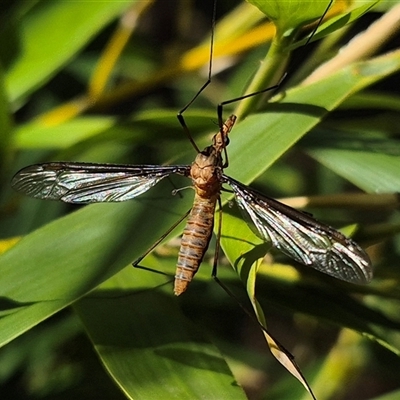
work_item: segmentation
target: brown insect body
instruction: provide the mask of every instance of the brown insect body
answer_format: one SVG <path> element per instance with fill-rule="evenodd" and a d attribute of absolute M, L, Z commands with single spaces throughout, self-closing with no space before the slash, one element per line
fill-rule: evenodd
<path fill-rule="evenodd" d="M 213 144 L 207 147 L 201 152 L 197 156 L 190 169 L 189 176 L 192 180 L 195 191 L 195 196 L 192 209 L 188 217 L 187 223 L 183 232 L 177 264 L 175 279 L 174 290 L 175 295 L 179 295 L 183 293 L 199 268 L 210 241 L 213 229 L 216 204 L 220 197 L 220 193 L 222 186 L 222 175 L 223 169 L 227 166 L 224 162 L 221 154 L 228 144 L 228 135 L 235 122 L 236 118 L 233 114 L 227 120 L 220 131 L 213 138 Z"/>

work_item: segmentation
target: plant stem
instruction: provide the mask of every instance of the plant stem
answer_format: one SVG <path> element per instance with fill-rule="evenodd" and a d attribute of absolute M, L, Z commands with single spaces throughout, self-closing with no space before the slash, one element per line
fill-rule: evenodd
<path fill-rule="evenodd" d="M 246 95 L 264 91 L 268 91 L 268 88 L 276 84 L 279 80 L 283 70 L 286 66 L 289 54 L 288 49 L 293 37 L 292 35 L 286 37 L 276 34 L 273 39 L 270 47 L 261 65 L 249 86 L 246 92 Z M 260 96 L 255 95 L 240 101 L 236 109 L 235 114 L 239 119 L 243 119 L 255 109 L 256 109 L 260 100 Z"/>

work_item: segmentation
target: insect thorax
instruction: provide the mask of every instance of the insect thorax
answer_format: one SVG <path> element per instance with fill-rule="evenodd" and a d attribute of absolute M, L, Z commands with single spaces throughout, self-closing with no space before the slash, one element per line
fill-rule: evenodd
<path fill-rule="evenodd" d="M 219 194 L 222 185 L 221 181 L 222 169 L 222 159 L 220 154 L 215 152 L 212 146 L 210 146 L 196 156 L 195 160 L 191 166 L 190 175 L 197 194 L 203 197 L 207 197 Z"/>

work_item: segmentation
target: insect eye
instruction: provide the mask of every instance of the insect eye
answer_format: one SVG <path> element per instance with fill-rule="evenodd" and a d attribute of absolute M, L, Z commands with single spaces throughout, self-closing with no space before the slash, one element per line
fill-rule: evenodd
<path fill-rule="evenodd" d="M 217 145 L 221 147 L 225 147 L 229 145 L 230 141 L 228 137 L 229 136 L 224 136 L 223 140 L 222 141 L 221 135 L 217 135 L 219 136 L 214 137 L 213 143 L 215 144 L 213 145 Z"/>

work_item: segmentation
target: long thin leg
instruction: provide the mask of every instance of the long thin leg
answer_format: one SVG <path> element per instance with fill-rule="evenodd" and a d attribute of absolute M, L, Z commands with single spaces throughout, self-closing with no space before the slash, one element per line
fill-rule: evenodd
<path fill-rule="evenodd" d="M 254 314 L 252 313 L 244 306 L 236 295 L 216 276 L 213 276 L 214 279 L 223 290 L 232 298 L 236 301 L 239 306 L 249 318 L 257 324 L 265 334 L 269 336 L 277 346 L 279 350 L 285 354 L 295 368 L 297 372 L 302 378 L 302 379 L 307 386 L 308 391 L 314 400 L 317 400 L 310 386 L 301 371 L 300 368 L 295 361 L 295 357 L 266 329 L 258 320 Z"/>
<path fill-rule="evenodd" d="M 286 72 L 281 78 L 278 83 L 274 85 L 256 92 L 245 95 L 224 101 L 218 104 L 217 107 L 218 122 L 219 126 L 223 126 L 223 108 L 224 106 L 232 103 L 237 102 L 250 97 L 256 96 L 265 92 L 273 90 L 278 89 L 288 74 Z"/>
<path fill-rule="evenodd" d="M 283 74 L 283 75 L 277 84 L 255 92 L 224 101 L 217 105 L 217 109 L 218 125 L 220 129 L 221 135 L 223 132 L 223 107 L 229 104 L 233 103 L 252 97 L 265 93 L 272 90 L 278 89 L 287 76 L 287 72 Z M 306 42 L 304 46 L 306 46 L 312 39 L 323 20 L 330 8 L 334 0 L 330 0 L 330 1 L 322 16 L 319 19 L 317 24 L 311 33 Z M 225 157 L 225 161 L 224 168 L 228 167 L 228 159 L 226 149 L 226 147 L 224 153 Z"/>
<path fill-rule="evenodd" d="M 316 32 L 320 26 L 322 22 L 332 5 L 334 0 L 330 0 L 330 1 L 327 7 L 322 15 L 319 19 L 317 24 L 309 36 L 304 46 L 307 46 L 311 40 L 314 36 Z"/>
<path fill-rule="evenodd" d="M 222 206 L 221 199 L 219 196 L 218 201 L 218 208 L 219 206 L 218 215 L 219 213 L 218 222 L 218 230 L 216 240 L 216 244 L 213 263 L 212 273 L 212 277 L 216 280 L 218 281 L 217 274 L 217 267 L 220 249 L 221 230 L 222 222 Z"/>
<path fill-rule="evenodd" d="M 223 125 L 223 107 L 226 105 L 243 100 L 244 99 L 258 95 L 272 90 L 278 89 L 288 74 L 286 72 L 281 78 L 278 83 L 274 85 L 253 93 L 231 99 L 224 101 L 217 105 L 218 124 L 219 124 L 220 129 Z M 317 24 L 309 36 L 304 46 L 306 46 L 311 40 L 320 26 L 322 22 L 330 8 L 334 0 L 330 0 L 330 1 L 322 16 L 319 19 Z"/>
<path fill-rule="evenodd" d="M 311 388 L 301 371 L 295 360 L 293 355 L 268 331 L 266 327 L 264 327 L 252 312 L 251 312 L 243 305 L 238 297 L 217 277 L 217 269 L 218 259 L 220 248 L 221 229 L 222 223 L 222 207 L 221 200 L 219 197 L 218 201 L 219 209 L 219 222 L 217 235 L 216 242 L 216 247 L 214 257 L 212 273 L 212 277 L 219 286 L 233 299 L 234 299 L 239 306 L 248 317 L 258 325 L 261 329 L 276 345 L 280 351 L 286 355 L 292 364 L 295 368 L 298 374 L 302 377 L 303 381 L 307 386 L 307 388 L 313 399 L 316 400 Z"/>
<path fill-rule="evenodd" d="M 142 255 L 133 262 L 132 261 L 132 266 L 136 268 L 137 267 L 143 269 L 148 269 L 137 265 L 152 251 L 173 231 L 188 215 L 190 213 L 191 209 L 189 209 L 184 215 L 167 230 L 150 248 Z"/>
<path fill-rule="evenodd" d="M 259 91 L 246 95 L 238 97 L 228 100 L 222 102 L 217 105 L 217 109 L 218 123 L 220 130 L 221 135 L 223 135 L 223 124 L 224 126 L 223 117 L 223 107 L 226 105 L 251 97 L 264 93 L 271 90 L 278 89 L 282 82 L 286 78 L 287 74 L 285 73 L 277 84 Z M 224 150 L 224 160 L 223 168 L 227 168 L 229 164 L 228 158 L 228 154 L 225 145 Z"/>
<path fill-rule="evenodd" d="M 209 63 L 208 76 L 207 80 L 191 100 L 178 112 L 177 117 L 185 133 L 190 141 L 192 145 L 199 154 L 200 150 L 197 145 L 194 141 L 189 129 L 185 121 L 183 114 L 191 105 L 204 90 L 211 82 L 213 56 L 214 36 L 216 20 L 216 5 L 217 1 L 215 0 L 214 2 L 212 20 L 212 24 L 210 44 Z"/>

